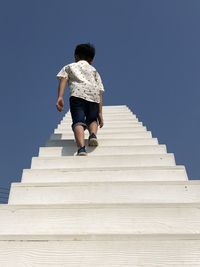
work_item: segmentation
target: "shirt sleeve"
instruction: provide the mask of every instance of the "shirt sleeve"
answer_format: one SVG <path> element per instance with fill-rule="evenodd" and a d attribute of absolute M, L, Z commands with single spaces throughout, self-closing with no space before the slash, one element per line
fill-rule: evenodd
<path fill-rule="evenodd" d="M 100 76 L 98 72 L 96 70 L 95 74 L 95 78 L 100 91 L 104 92 L 105 90 Z"/>
<path fill-rule="evenodd" d="M 69 79 L 69 66 L 67 65 L 65 66 L 60 70 L 56 76 L 58 80 L 59 79 L 62 78 Z"/>

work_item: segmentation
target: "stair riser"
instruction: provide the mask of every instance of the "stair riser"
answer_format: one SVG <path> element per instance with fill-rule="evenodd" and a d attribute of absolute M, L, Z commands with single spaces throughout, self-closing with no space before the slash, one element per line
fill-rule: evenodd
<path fill-rule="evenodd" d="M 120 112 L 116 114 L 114 113 L 115 114 L 111 113 L 106 113 L 106 111 L 103 115 L 103 118 L 113 119 L 111 118 L 117 119 L 117 118 L 121 120 L 125 119 L 123 118 L 127 119 L 125 118 L 129 119 L 133 119 L 137 118 L 135 114 L 128 112 L 124 113 L 126 112 L 121 112 L 120 114 Z M 63 116 L 63 120 L 70 118 L 71 118 L 71 114 L 67 114 L 64 118 Z"/>
<path fill-rule="evenodd" d="M 48 169 L 63 168 L 88 168 L 105 167 L 103 168 L 110 167 L 131 167 L 154 166 L 175 166 L 174 158 L 172 154 L 154 155 L 141 155 L 128 155 L 124 156 L 122 155 L 118 157 L 116 156 L 111 157 L 103 156 L 99 156 L 91 157 L 87 156 L 85 157 L 75 156 L 51 158 L 51 157 L 42 158 L 33 157 L 32 160 L 31 168 L 36 169 L 45 169 L 50 168 Z"/>
<path fill-rule="evenodd" d="M 138 127 L 131 127 L 133 128 L 128 127 L 124 128 L 125 127 L 121 128 L 98 128 L 97 135 L 104 133 L 123 133 L 121 134 L 129 133 L 145 131 L 147 131 L 146 127 L 136 126 Z M 59 130 L 60 130 L 64 131 L 69 132 L 71 133 L 72 131 L 71 124 L 70 126 L 64 127 L 58 127 L 54 129 Z M 85 130 L 85 133 L 89 132 L 87 131 L 89 130 Z"/>
<path fill-rule="evenodd" d="M 129 205 L 121 207 L 117 205 L 112 207 L 100 205 L 84 207 L 75 206 L 57 205 L 57 207 L 49 205 L 47 206 L 27 206 L 25 207 L 21 206 L 5 205 L 5 208 L 0 210 L 0 235 L 4 234 L 5 235 L 10 234 L 25 235 L 29 234 L 34 235 L 39 234 L 54 235 L 58 234 L 63 235 L 100 234 L 171 234 L 200 234 L 200 218 L 199 205 L 195 206 L 183 205 L 185 204 L 175 206 L 161 205 L 156 207 L 155 205 L 145 205 L 143 206 L 138 204 L 138 206 L 131 206 Z"/>
<path fill-rule="evenodd" d="M 57 170 L 59 169 L 54 169 L 50 170 L 46 169 L 38 169 L 40 170 L 34 169 L 27 169 L 23 170 L 22 178 L 22 182 L 67 182 L 99 182 L 103 181 L 107 182 L 112 181 L 174 181 L 178 180 L 183 181 L 188 180 L 187 174 L 184 167 L 183 168 L 177 167 L 173 167 L 171 170 L 162 168 L 153 169 L 151 168 L 134 168 L 129 170 L 125 169 L 121 169 L 117 168 L 113 170 L 107 170 L 102 169 L 92 170 L 85 170 L 85 167 L 81 170 L 76 170 L 72 171 L 65 169 Z"/>
<path fill-rule="evenodd" d="M 158 182 L 140 183 L 127 182 L 121 183 L 110 183 L 106 182 L 104 183 L 83 183 L 69 184 L 65 185 L 61 184 L 56 186 L 46 185 L 38 186 L 21 184 L 12 184 L 12 186 L 9 198 L 9 204 L 70 204 L 87 203 L 85 204 L 94 203 L 166 203 L 198 203 L 200 194 L 200 184 L 192 184 L 187 182 L 183 183 Z"/>
<path fill-rule="evenodd" d="M 103 119 L 106 120 L 128 120 L 137 119 L 136 115 L 130 113 L 128 114 L 124 114 L 124 113 L 120 115 L 118 114 L 105 114 L 107 113 L 103 114 Z M 66 120 L 71 119 L 71 114 L 69 115 L 64 117 L 61 121 L 65 121 Z"/>
<path fill-rule="evenodd" d="M 100 138 L 108 137 L 113 138 L 113 136 L 117 136 L 118 137 L 119 135 L 123 136 L 132 136 L 133 134 L 140 133 L 145 133 L 148 131 L 145 129 L 137 129 L 133 131 L 116 131 L 103 131 L 99 130 L 97 133 L 97 137 Z M 54 130 L 54 134 L 61 134 L 72 135 L 74 134 L 72 130 L 68 128 L 69 129 L 56 129 Z M 87 131 L 85 131 L 85 136 L 89 136 L 89 132 Z"/>
<path fill-rule="evenodd" d="M 174 240 L 169 238 L 168 240 L 143 240 L 141 239 L 120 241 L 120 236 L 118 241 L 81 241 L 50 241 L 46 240 L 34 242 L 34 241 L 23 242 L 17 241 L 13 242 L 9 241 L 0 241 L 0 266 L 5 267 L 39 266 L 58 266 L 81 267 L 97 266 L 98 267 L 119 267 L 154 266 L 161 266 L 170 267 L 175 266 L 180 267 L 187 266 L 189 267 L 200 266 L 200 259 L 199 255 L 200 247 L 200 240 Z"/>
<path fill-rule="evenodd" d="M 129 131 L 111 131 L 113 130 L 109 131 L 99 130 L 97 133 L 98 138 L 100 138 L 104 136 L 106 137 L 109 136 L 111 138 L 116 135 L 118 136 L 119 135 L 129 135 L 131 136 L 132 134 L 139 133 L 146 133 L 147 131 L 147 130 L 142 128 L 138 128 L 133 131 L 127 130 Z M 55 129 L 54 132 L 56 134 L 60 134 L 73 135 L 73 133 L 72 129 L 68 128 L 66 129 Z M 85 136 L 89 136 L 89 132 L 87 131 L 85 131 Z"/>
<path fill-rule="evenodd" d="M 122 120 L 126 119 L 131 120 L 135 119 L 138 120 L 138 118 L 135 114 L 128 112 L 120 112 L 122 113 L 116 112 L 108 112 L 110 113 L 105 112 L 103 113 L 103 117 L 104 121 L 106 119 L 110 119 L 114 118 L 115 120 L 117 119 Z M 71 119 L 71 114 L 67 114 L 69 115 L 63 117 L 61 121 Z"/>
<path fill-rule="evenodd" d="M 102 139 L 98 140 L 99 144 L 99 146 L 103 147 L 104 146 L 125 146 L 144 145 L 157 145 L 158 143 L 158 142 L 157 138 L 152 138 L 146 139 L 148 138 L 143 139 L 139 138 L 135 139 L 122 139 L 118 138 L 120 139 Z M 45 145 L 49 147 L 60 146 L 74 146 L 75 144 L 75 142 L 73 138 L 70 140 L 48 140 Z M 86 143 L 87 146 L 87 139 L 85 139 Z"/>
<path fill-rule="evenodd" d="M 116 112 L 121 111 L 127 111 L 131 112 L 131 111 L 127 105 L 115 105 L 111 106 L 102 106 L 102 108 L 105 112 L 106 110 L 106 113 L 112 111 L 118 111 Z"/>
<path fill-rule="evenodd" d="M 109 127 L 107 126 L 113 127 L 120 128 L 122 124 L 123 127 L 133 127 L 141 125 L 142 127 L 143 123 L 143 122 L 136 120 L 131 120 L 131 124 L 130 121 L 130 119 L 128 123 L 127 124 L 126 120 L 121 120 L 119 121 L 121 122 L 119 126 L 116 121 L 114 122 L 105 123 L 103 127 L 104 128 Z M 69 123 L 69 121 L 67 122 L 63 122 L 62 119 L 58 125 L 66 125 L 70 123 L 71 125 L 71 118 Z"/>
<path fill-rule="evenodd" d="M 117 134 L 117 133 L 113 135 L 109 134 L 105 134 L 101 135 L 101 139 L 123 139 L 121 138 L 128 139 L 135 138 L 139 139 L 146 138 L 152 138 L 151 132 L 134 132 L 134 133 L 127 134 L 129 133 L 123 134 Z M 50 136 L 50 140 L 63 140 L 72 139 L 74 136 L 73 132 L 72 132 L 68 134 L 53 134 Z M 87 138 L 88 134 L 87 131 L 85 135 Z"/>
<path fill-rule="evenodd" d="M 138 119 L 134 119 L 134 118 L 132 119 L 120 119 L 122 120 L 117 119 L 113 120 L 107 119 L 105 120 L 104 118 L 104 124 L 115 125 L 117 124 L 120 128 L 121 127 L 125 124 L 126 125 L 137 123 L 139 122 Z M 62 120 L 59 122 L 63 125 L 71 125 L 72 121 L 70 118 L 69 119 L 63 120 Z"/>
<path fill-rule="evenodd" d="M 102 128 L 98 127 L 99 131 L 110 129 L 111 130 L 115 129 L 119 130 L 126 129 L 132 129 L 134 128 L 143 126 L 143 124 L 139 122 L 133 122 L 129 123 L 125 122 L 120 122 L 120 124 L 118 123 L 105 123 L 104 121 L 104 126 Z M 65 129 L 65 128 L 70 129 L 72 129 L 71 124 L 72 126 L 72 122 L 67 122 L 69 123 L 65 123 L 57 124 L 57 127 L 61 127 Z"/>
<path fill-rule="evenodd" d="M 98 129 L 98 135 L 101 134 L 112 133 L 110 134 L 121 133 L 121 134 L 130 133 L 143 131 L 147 131 L 146 127 L 140 126 L 136 126 L 138 127 L 127 128 L 129 127 L 125 128 L 124 127 L 122 128 L 106 128 L 108 129 L 104 128 Z M 72 131 L 71 126 L 69 127 L 68 125 L 67 127 L 63 126 L 57 126 L 59 127 L 54 130 L 61 131 L 61 132 L 63 131 L 67 132 L 67 133 Z"/>
<path fill-rule="evenodd" d="M 142 146 L 122 147 L 103 147 L 99 146 L 97 147 L 87 147 L 87 152 L 92 154 L 91 155 L 93 156 L 98 155 L 124 155 L 143 154 L 166 154 L 166 147 L 164 146 Z M 72 146 L 68 147 L 41 147 L 39 151 L 39 156 L 42 157 L 47 157 L 66 156 L 71 156 L 76 154 L 77 150 L 76 146 L 72 147 Z"/>

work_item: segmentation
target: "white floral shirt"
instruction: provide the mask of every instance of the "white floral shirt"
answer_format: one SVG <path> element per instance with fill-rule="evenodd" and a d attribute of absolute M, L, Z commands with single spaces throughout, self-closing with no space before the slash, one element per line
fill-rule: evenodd
<path fill-rule="evenodd" d="M 96 69 L 86 61 L 84 60 L 80 60 L 80 61 L 66 65 L 60 70 L 56 76 L 59 80 L 62 77 L 67 79 L 69 83 L 70 91 L 70 96 L 73 96 L 81 98 L 91 102 L 95 102 L 99 103 L 100 101 L 100 93 L 104 92 L 104 87 L 100 76 Z"/>

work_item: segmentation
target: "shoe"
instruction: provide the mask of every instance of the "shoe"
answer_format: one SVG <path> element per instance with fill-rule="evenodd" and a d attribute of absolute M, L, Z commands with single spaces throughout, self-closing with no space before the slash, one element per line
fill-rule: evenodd
<path fill-rule="evenodd" d="M 91 146 L 98 146 L 98 143 L 96 135 L 93 133 L 89 136 L 88 143 L 88 145 Z"/>
<path fill-rule="evenodd" d="M 85 147 L 86 146 L 79 148 L 77 152 L 77 156 L 87 156 L 87 153 Z"/>

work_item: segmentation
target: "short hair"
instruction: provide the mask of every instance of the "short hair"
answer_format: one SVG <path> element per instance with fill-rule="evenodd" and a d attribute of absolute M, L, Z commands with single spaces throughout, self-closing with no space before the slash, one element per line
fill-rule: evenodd
<path fill-rule="evenodd" d="M 85 60 L 89 62 L 92 61 L 95 55 L 95 49 L 94 45 L 90 44 L 91 43 L 87 43 L 85 44 L 80 44 L 76 46 L 75 50 L 74 55 L 79 57 L 80 60 Z"/>

